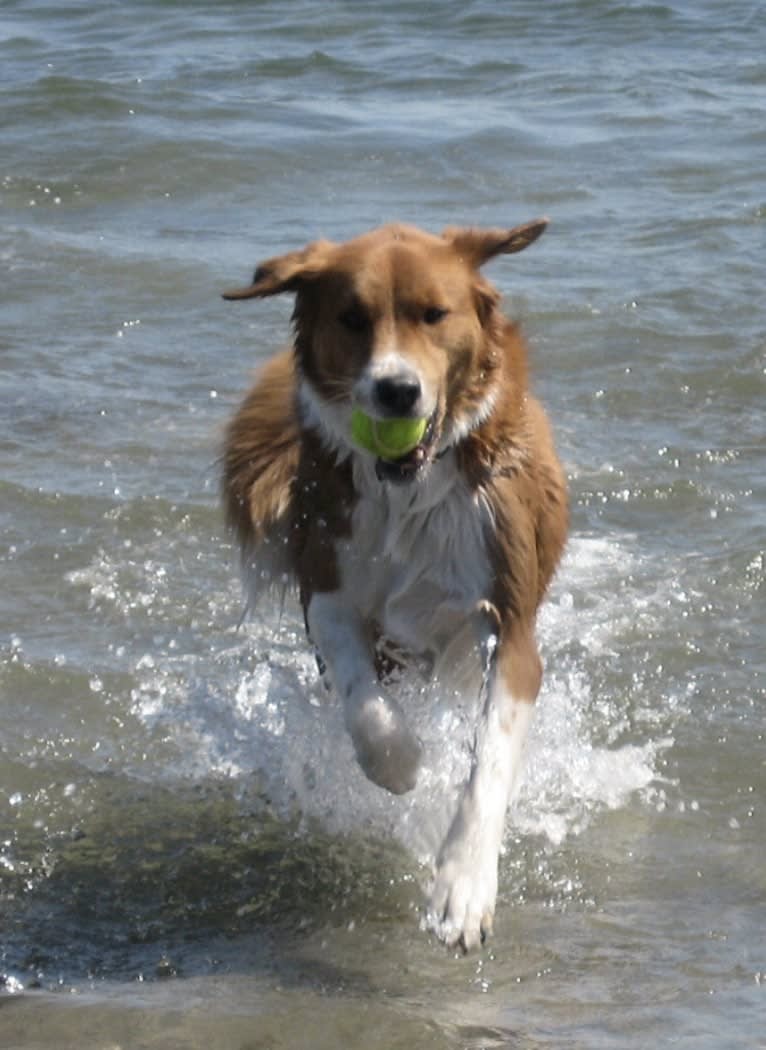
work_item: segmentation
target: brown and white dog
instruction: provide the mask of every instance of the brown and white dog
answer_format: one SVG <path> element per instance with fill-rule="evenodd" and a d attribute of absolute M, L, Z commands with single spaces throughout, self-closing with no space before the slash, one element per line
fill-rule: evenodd
<path fill-rule="evenodd" d="M 437 661 L 439 680 L 447 683 L 458 640 L 469 637 L 483 669 L 482 700 L 470 775 L 438 857 L 427 922 L 449 945 L 476 946 L 491 929 L 497 890 L 497 868 L 507 808 L 542 675 L 535 639 L 535 614 L 564 547 L 567 527 L 566 484 L 542 407 L 528 391 L 525 345 L 518 328 L 501 313 L 498 293 L 479 271 L 494 256 L 522 251 L 544 231 L 546 219 L 502 231 L 452 227 L 438 237 L 404 225 L 388 225 L 343 244 L 320 241 L 261 264 L 249 287 L 224 294 L 227 300 L 295 293 L 294 347 L 270 359 L 227 429 L 223 487 L 228 522 L 239 540 L 246 580 L 252 594 L 287 578 L 297 584 L 309 635 L 319 662 L 343 704 L 346 724 L 365 775 L 383 788 L 402 794 L 415 785 L 422 748 L 399 703 L 381 681 L 380 638 Z M 416 449 L 391 462 L 357 446 L 351 438 L 351 413 L 356 407 L 372 418 L 428 418 L 428 427 Z"/>

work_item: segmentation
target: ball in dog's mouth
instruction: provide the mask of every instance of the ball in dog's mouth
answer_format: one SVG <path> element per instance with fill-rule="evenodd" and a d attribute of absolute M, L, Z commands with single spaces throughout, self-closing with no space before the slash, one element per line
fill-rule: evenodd
<path fill-rule="evenodd" d="M 436 427 L 436 411 L 431 417 L 422 438 L 417 445 L 401 457 L 391 460 L 378 457 L 375 464 L 376 475 L 380 481 L 401 484 L 414 480 L 421 470 L 432 460 L 435 449 Z"/>
<path fill-rule="evenodd" d="M 423 440 L 428 424 L 428 419 L 413 417 L 388 417 L 379 419 L 368 415 L 359 407 L 355 407 L 351 414 L 351 437 L 356 444 L 384 460 L 394 461 L 406 456 Z"/>

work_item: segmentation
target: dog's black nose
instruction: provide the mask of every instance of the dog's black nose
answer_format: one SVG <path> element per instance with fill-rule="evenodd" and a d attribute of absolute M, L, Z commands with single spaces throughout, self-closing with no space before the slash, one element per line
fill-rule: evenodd
<path fill-rule="evenodd" d="M 374 391 L 375 398 L 381 410 L 394 417 L 405 416 L 411 412 L 421 395 L 421 386 L 417 378 L 410 376 L 394 376 L 378 379 L 375 384 Z"/>

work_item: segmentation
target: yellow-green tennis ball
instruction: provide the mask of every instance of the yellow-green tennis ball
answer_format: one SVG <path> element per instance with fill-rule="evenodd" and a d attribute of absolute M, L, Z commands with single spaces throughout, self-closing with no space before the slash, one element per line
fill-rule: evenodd
<path fill-rule="evenodd" d="M 427 419 L 391 419 L 377 420 L 367 415 L 359 409 L 353 409 L 351 420 L 351 434 L 354 441 L 360 446 L 386 460 L 396 460 L 406 455 L 420 443 L 427 428 Z"/>

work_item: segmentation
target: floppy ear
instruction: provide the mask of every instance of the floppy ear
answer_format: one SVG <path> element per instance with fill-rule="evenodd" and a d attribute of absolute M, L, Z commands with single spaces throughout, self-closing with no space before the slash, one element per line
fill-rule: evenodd
<path fill-rule="evenodd" d="M 540 236 L 548 225 L 549 220 L 543 217 L 507 230 L 484 230 L 472 228 L 447 228 L 442 235 L 444 239 L 452 243 L 457 253 L 477 269 L 496 255 L 514 253 L 523 250 Z"/>
<path fill-rule="evenodd" d="M 319 241 L 309 244 L 306 248 L 267 260 L 256 269 L 252 284 L 244 288 L 230 290 L 223 293 L 223 298 L 227 300 L 237 300 L 258 297 L 264 297 L 284 292 L 297 291 L 302 283 L 317 278 L 328 266 L 335 246 L 329 241 Z"/>

